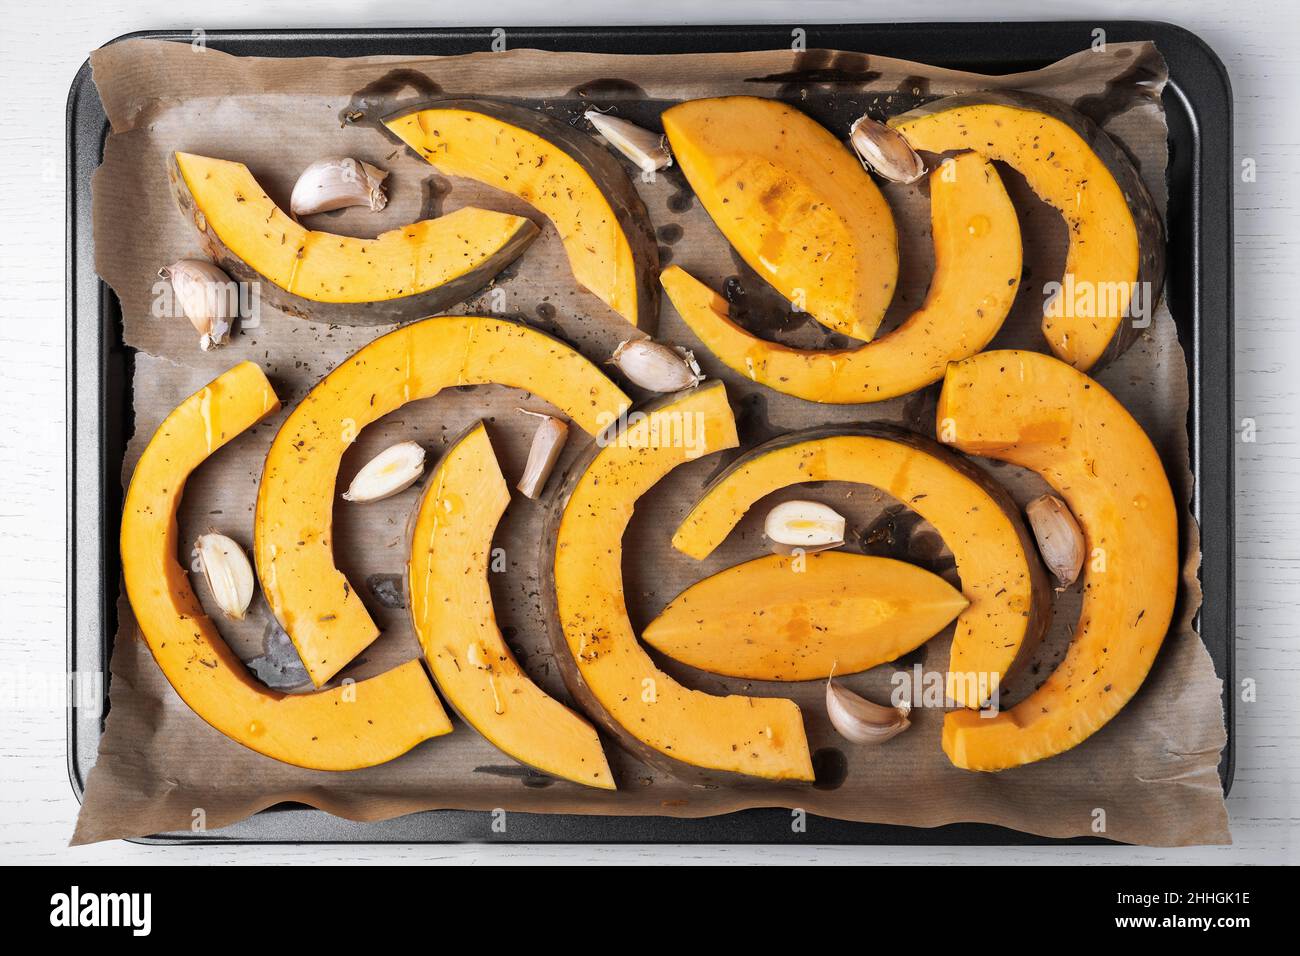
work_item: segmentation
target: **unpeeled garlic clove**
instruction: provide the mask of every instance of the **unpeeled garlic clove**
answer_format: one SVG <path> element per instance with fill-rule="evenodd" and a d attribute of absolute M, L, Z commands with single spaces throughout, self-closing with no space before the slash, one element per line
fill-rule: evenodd
<path fill-rule="evenodd" d="M 291 193 L 290 210 L 295 217 L 355 206 L 368 206 L 371 211 L 377 212 L 385 208 L 388 201 L 382 185 L 388 175 L 386 171 L 348 157 L 331 157 L 314 162 L 300 175 Z"/>
<path fill-rule="evenodd" d="M 243 549 L 229 537 L 216 532 L 209 532 L 196 539 L 195 550 L 201 568 L 214 599 L 224 615 L 233 620 L 243 620 L 251 601 L 254 588 L 254 574 L 250 563 Z"/>
<path fill-rule="evenodd" d="M 1059 591 L 1074 585 L 1082 569 L 1086 550 L 1085 537 L 1077 521 L 1068 507 L 1061 499 L 1046 493 L 1029 503 L 1025 510 L 1044 562 L 1060 582 Z"/>
<path fill-rule="evenodd" d="M 611 359 L 612 363 L 636 385 L 657 392 L 673 392 L 697 385 L 704 377 L 691 352 L 683 348 L 663 344 L 647 338 L 623 341 L 615 350 Z"/>
<path fill-rule="evenodd" d="M 844 542 L 846 523 L 844 518 L 828 506 L 814 501 L 794 500 L 778 504 L 769 511 L 764 522 L 764 533 L 774 551 L 787 554 L 798 549 L 806 554 L 841 546 Z"/>
<path fill-rule="evenodd" d="M 357 473 L 346 492 L 341 496 L 346 500 L 354 502 L 374 502 L 394 495 L 410 487 L 424 472 L 425 453 L 423 447 L 414 441 L 403 441 L 387 448 L 374 457 Z"/>
<path fill-rule="evenodd" d="M 238 314 L 238 288 L 225 272 L 207 260 L 183 259 L 159 270 L 158 277 L 170 282 L 176 299 L 186 317 L 201 335 L 200 348 L 206 351 L 226 344 L 229 340 L 234 320 Z"/>
<path fill-rule="evenodd" d="M 879 744 L 892 738 L 910 727 L 910 703 L 897 707 L 877 704 L 847 689 L 835 684 L 833 676 L 826 681 L 826 708 L 831 724 L 845 739 L 858 744 Z"/>
<path fill-rule="evenodd" d="M 926 172 L 925 162 L 898 131 L 865 115 L 854 122 L 850 128 L 850 142 L 863 165 L 888 181 L 900 183 L 911 183 L 921 178 Z"/>
<path fill-rule="evenodd" d="M 528 498 L 535 499 L 539 497 L 562 451 L 567 439 L 568 427 L 563 421 L 545 414 L 520 409 L 522 413 L 539 418 L 538 427 L 534 434 L 524 472 L 516 488 Z"/>
<path fill-rule="evenodd" d="M 622 154 L 635 163 L 644 172 L 652 172 L 672 165 L 672 157 L 665 135 L 647 130 L 621 118 L 602 113 L 594 108 L 587 110 L 584 116 L 603 137 Z"/>

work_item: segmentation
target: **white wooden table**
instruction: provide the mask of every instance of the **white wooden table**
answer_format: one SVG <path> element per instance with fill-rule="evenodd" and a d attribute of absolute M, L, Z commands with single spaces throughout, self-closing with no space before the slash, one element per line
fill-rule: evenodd
<path fill-rule="evenodd" d="M 643 5 L 577 0 L 562 4 L 501 1 L 475 10 L 447 3 L 318 1 L 309 5 L 230 0 L 221 4 L 176 0 L 164 7 L 146 0 L 105 0 L 95 3 L 9 3 L 0 40 L 0 89 L 10 109 L 0 148 L 0 432 L 0 689 L 0 861 L 84 863 L 387 862 L 725 861 L 848 862 L 1239 863 L 1300 861 L 1300 694 L 1286 682 L 1300 675 L 1300 426 L 1299 317 L 1294 289 L 1300 246 L 1300 124 L 1293 99 L 1300 82 L 1300 30 L 1290 2 L 1075 0 L 1069 3 L 986 0 L 976 8 L 958 1 L 916 0 L 906 6 L 846 0 L 760 0 L 727 6 L 668 0 Z M 1238 705 L 1236 782 L 1229 800 L 1235 846 L 1172 851 L 1129 848 L 571 847 L 400 846 L 148 847 L 118 842 L 68 850 L 77 804 L 66 777 L 65 714 L 59 703 L 34 708 L 14 688 L 63 679 L 65 622 L 64 211 L 64 106 L 69 83 L 90 50 L 122 33 L 145 28 L 182 28 L 747 22 L 807 24 L 814 45 L 815 23 L 875 19 L 973 19 L 1138 18 L 1172 20 L 1200 34 L 1223 57 L 1235 86 L 1236 161 L 1255 160 L 1257 179 L 1236 184 L 1237 290 L 1236 351 L 1237 420 L 1253 419 L 1257 440 L 1237 447 L 1238 675 L 1256 681 L 1258 700 Z"/>

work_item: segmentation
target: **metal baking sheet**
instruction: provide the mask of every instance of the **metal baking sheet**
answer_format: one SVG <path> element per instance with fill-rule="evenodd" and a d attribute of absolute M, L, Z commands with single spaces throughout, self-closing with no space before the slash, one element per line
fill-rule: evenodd
<path fill-rule="evenodd" d="M 1233 527 L 1231 89 L 1221 62 L 1198 37 L 1170 24 L 1135 21 L 816 25 L 803 27 L 808 46 L 860 51 L 990 74 L 1035 69 L 1088 46 L 1099 28 L 1109 41 L 1154 40 L 1168 62 L 1171 77 L 1163 98 L 1170 132 L 1167 301 L 1188 355 L 1191 397 L 1189 420 L 1194 513 L 1201 525 L 1203 603 L 1198 625 L 1223 684 L 1228 741 L 1220 768 L 1226 790 L 1233 771 Z M 126 442 L 132 432 L 131 351 L 122 342 L 120 312 L 114 294 L 95 276 L 91 228 L 91 176 L 101 160 L 108 124 L 86 64 L 74 80 L 68 101 L 67 238 L 68 601 L 68 671 L 104 675 L 104 703 L 120 571 L 116 543 L 123 488 L 119 477 Z M 806 832 L 794 833 L 786 810 L 754 810 L 703 819 L 513 814 L 508 837 L 492 833 L 489 813 L 435 810 L 370 824 L 348 822 L 317 810 L 286 804 L 216 832 L 161 834 L 147 842 L 425 842 L 927 844 L 1035 844 L 1105 840 L 1053 841 L 990 825 L 960 824 L 931 829 L 865 824 L 809 817 Z M 210 32 L 203 38 L 210 47 L 234 54 L 260 56 L 451 55 L 489 49 L 492 28 Z M 506 28 L 512 47 L 611 53 L 732 52 L 786 47 L 795 26 L 703 26 L 699 27 Z M 68 749 L 70 780 L 78 796 L 97 752 L 103 708 L 69 708 Z M 130 35 L 190 42 L 187 31 L 148 31 Z"/>

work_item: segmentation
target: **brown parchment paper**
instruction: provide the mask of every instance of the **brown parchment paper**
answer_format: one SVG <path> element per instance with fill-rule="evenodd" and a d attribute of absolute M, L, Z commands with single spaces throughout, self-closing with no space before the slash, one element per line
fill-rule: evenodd
<path fill-rule="evenodd" d="M 620 56 L 513 51 L 445 58 L 249 59 L 180 44 L 127 40 L 93 55 L 94 76 L 113 128 L 94 185 L 96 267 L 122 300 L 125 341 L 134 348 L 134 435 L 123 467 L 124 482 L 160 420 L 178 401 L 242 358 L 259 361 L 289 407 L 329 369 L 385 329 L 319 325 L 262 307 L 261 321 L 223 350 L 202 354 L 186 321 L 152 316 L 157 268 L 201 249 L 167 190 L 165 157 L 177 148 L 244 161 L 282 206 L 300 169 L 322 155 L 351 155 L 390 169 L 388 208 L 381 214 L 350 210 L 313 219 L 315 228 L 364 236 L 471 203 L 532 216 L 543 236 L 489 288 L 453 311 L 502 311 L 553 330 L 596 361 L 604 359 L 630 328 L 572 280 L 554 229 L 531 208 L 475 183 L 445 178 L 376 129 L 373 121 L 401 104 L 438 94 L 516 97 L 572 123 L 591 104 L 655 128 L 662 108 L 679 99 L 737 93 L 786 98 L 841 134 L 865 110 L 883 118 L 938 95 L 990 88 L 1027 89 L 1069 102 L 1098 121 L 1129 150 L 1162 210 L 1165 202 L 1164 64 L 1152 44 L 1120 44 L 1078 54 L 1039 72 L 991 79 L 856 53 L 817 50 L 714 55 Z M 281 801 L 298 801 L 356 820 L 376 820 L 429 808 L 697 817 L 762 805 L 795 808 L 830 817 L 929 827 L 957 821 L 985 821 L 1053 837 L 1098 834 L 1129 843 L 1180 845 L 1230 840 L 1217 768 L 1225 737 L 1219 680 L 1191 621 L 1199 603 L 1197 531 L 1184 518 L 1184 584 L 1172 631 L 1142 691 L 1110 725 L 1064 756 L 993 775 L 955 770 L 940 750 L 941 709 L 919 709 L 911 731 L 876 749 L 849 746 L 827 724 L 821 683 L 781 685 L 723 679 L 663 660 L 665 669 L 693 688 L 793 697 L 802 706 L 819 781 L 803 788 L 753 782 L 737 788 L 702 789 L 649 769 L 607 741 L 619 791 L 604 794 L 515 766 L 466 725 L 385 765 L 350 773 L 308 772 L 259 756 L 208 727 L 173 693 L 140 637 L 124 597 L 112 661 L 111 708 L 73 843 L 229 824 Z M 733 255 L 674 167 L 639 186 L 658 231 L 662 256 L 730 294 L 734 315 L 763 334 L 802 345 L 846 343 L 790 309 Z M 625 573 L 632 622 L 640 628 L 688 583 L 762 552 L 758 506 L 711 559 L 697 563 L 671 550 L 670 533 L 707 478 L 733 457 L 730 452 L 681 467 L 640 503 L 628 534 Z M 419 654 L 400 596 L 405 524 L 415 491 L 373 505 L 335 508 L 336 559 L 374 611 L 385 633 L 345 674 L 362 677 Z M 414 437 L 436 455 L 472 420 L 485 417 L 507 476 L 519 475 L 533 425 L 516 407 L 546 408 L 537 398 L 503 387 L 479 387 L 411 404 L 365 430 L 343 461 L 340 488 L 371 455 L 395 440 Z M 1160 449 L 1185 513 L 1189 497 L 1186 366 L 1171 318 L 1161 305 L 1150 330 L 1099 377 L 1137 417 Z M 787 429 L 854 420 L 888 420 L 931 435 L 937 387 L 871 406 L 820 406 L 776 394 L 732 374 L 705 352 L 665 300 L 659 337 L 694 348 L 707 374 L 725 379 L 747 447 Z M 568 701 L 547 642 L 537 585 L 541 507 L 517 495 L 496 536 L 510 567 L 492 580 L 499 622 L 527 671 L 549 692 Z M 240 437 L 199 470 L 188 485 L 180 518 L 182 542 L 212 526 L 250 545 L 255 486 L 279 416 Z M 951 557 L 932 528 L 870 488 L 823 484 L 814 493 L 849 516 L 855 550 L 901 556 L 954 578 Z M 993 346 L 1045 349 L 1039 330 L 1043 284 L 1062 275 L 1066 236 L 1060 218 L 1003 169 L 1023 221 L 1027 272 L 1014 313 Z M 895 324 L 922 299 L 932 266 L 927 191 L 921 184 L 885 188 L 899 226 L 903 273 L 887 325 Z M 258 598 L 247 622 L 220 624 L 227 641 L 271 683 L 303 679 Z M 951 628 L 905 658 L 844 680 L 852 688 L 884 700 L 899 669 L 943 673 Z M 1079 607 L 1077 590 L 1058 596 L 1054 624 L 1032 673 L 1004 689 L 1004 706 L 1024 696 L 1062 657 Z M 982 461 L 1021 504 L 1046 489 L 1037 478 L 1010 466 Z M 563 467 L 583 442 L 571 441 Z"/>

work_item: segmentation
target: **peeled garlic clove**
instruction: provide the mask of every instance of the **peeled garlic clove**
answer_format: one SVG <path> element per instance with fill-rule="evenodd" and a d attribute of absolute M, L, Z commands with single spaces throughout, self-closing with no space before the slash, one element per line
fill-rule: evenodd
<path fill-rule="evenodd" d="M 1082 531 L 1071 511 L 1061 499 L 1046 493 L 1032 501 L 1026 507 L 1026 514 L 1038 544 L 1039 550 L 1044 562 L 1060 582 L 1059 590 L 1063 590 L 1073 585 L 1081 572 L 1086 550 L 1085 539 Z"/>
<path fill-rule="evenodd" d="M 672 392 L 697 385 L 704 377 L 691 351 L 657 342 L 650 339 L 626 340 L 617 347 L 610 361 L 636 385 L 657 392 Z"/>
<path fill-rule="evenodd" d="M 238 288 L 228 275 L 215 265 L 205 260 L 186 259 L 178 261 L 159 270 L 158 276 L 170 282 L 177 301 L 186 317 L 201 335 L 200 346 L 205 351 L 228 343 L 234 320 L 238 313 Z"/>
<path fill-rule="evenodd" d="M 898 707 L 876 704 L 847 689 L 835 684 L 833 678 L 828 678 L 826 689 L 826 708 L 831 724 L 845 739 L 858 744 L 877 744 L 888 740 L 910 727 L 910 706 Z"/>
<path fill-rule="evenodd" d="M 314 162 L 300 175 L 291 193 L 290 210 L 295 217 L 355 206 L 368 206 L 371 211 L 381 211 L 388 201 L 382 184 L 389 173 L 369 164 L 346 157 L 333 157 Z"/>
<path fill-rule="evenodd" d="M 926 172 L 924 161 L 900 133 L 888 126 L 865 115 L 854 122 L 850 128 L 850 142 L 864 166 L 890 182 L 911 183 L 921 178 Z"/>
<path fill-rule="evenodd" d="M 346 500 L 356 502 L 373 502 L 392 496 L 408 488 L 423 475 L 425 455 L 423 447 L 414 441 L 404 441 L 385 449 L 368 462 L 355 476 L 348 489 L 342 496 Z"/>
<path fill-rule="evenodd" d="M 520 409 L 525 414 L 537 417 L 540 421 L 534 434 L 524 472 L 516 488 L 528 498 L 535 499 L 539 497 L 567 441 L 568 425 L 552 416 Z"/>
<path fill-rule="evenodd" d="M 595 109 L 590 109 L 583 115 L 607 141 L 626 157 L 636 163 L 643 172 L 651 172 L 672 165 L 672 157 L 665 135 L 647 130 L 621 118 L 602 113 Z"/>
<path fill-rule="evenodd" d="M 234 620 L 243 620 L 252 598 L 254 586 L 254 575 L 250 562 L 241 547 L 229 537 L 215 532 L 209 532 L 196 539 L 195 548 L 201 568 L 214 599 L 225 616 Z"/>
<path fill-rule="evenodd" d="M 844 542 L 846 522 L 844 518 L 828 506 L 815 501 L 795 500 L 781 503 L 772 508 L 767 515 L 764 524 L 764 533 L 776 553 L 789 553 L 796 549 L 809 553 L 841 546 Z"/>

